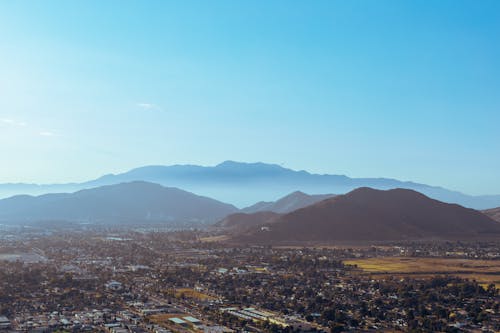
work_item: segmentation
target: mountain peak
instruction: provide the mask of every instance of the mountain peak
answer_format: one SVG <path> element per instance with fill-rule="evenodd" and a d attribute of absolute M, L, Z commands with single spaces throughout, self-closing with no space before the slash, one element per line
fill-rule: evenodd
<path fill-rule="evenodd" d="M 307 196 L 309 195 L 301 191 L 295 191 L 286 196 L 289 197 L 303 196 Z"/>
<path fill-rule="evenodd" d="M 282 166 L 275 164 L 271 164 L 260 162 L 240 162 L 231 160 L 227 160 L 223 162 L 216 165 L 216 168 L 253 168 L 262 170 L 263 169 L 277 169 L 286 170 L 288 169 L 282 167 Z"/>
<path fill-rule="evenodd" d="M 412 189 L 401 188 L 385 189 L 377 189 L 370 187 L 361 187 L 351 191 L 344 195 L 353 198 L 369 197 L 373 196 L 386 197 L 424 197 L 429 198 L 421 193 Z"/>

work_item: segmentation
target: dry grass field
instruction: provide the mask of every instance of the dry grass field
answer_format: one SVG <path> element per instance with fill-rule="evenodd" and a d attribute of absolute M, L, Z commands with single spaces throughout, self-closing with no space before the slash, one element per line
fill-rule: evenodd
<path fill-rule="evenodd" d="M 498 288 L 500 285 L 500 261 L 477 260 L 467 259 L 429 258 L 388 257 L 381 257 L 379 258 L 373 258 L 345 260 L 344 263 L 350 265 L 355 265 L 364 273 L 383 278 L 387 276 L 408 276 L 431 277 L 437 275 L 453 275 L 477 281 L 484 285 L 494 283 Z"/>
<path fill-rule="evenodd" d="M 203 242 L 208 242 L 206 243 L 215 242 L 221 242 L 225 241 L 229 239 L 229 236 L 227 235 L 217 235 L 219 236 L 214 236 L 204 237 L 200 238 L 200 241 Z"/>
<path fill-rule="evenodd" d="M 202 293 L 190 288 L 180 288 L 175 290 L 175 297 L 180 298 L 186 298 L 195 299 L 203 301 L 208 300 L 212 300 L 216 299 L 212 296 Z"/>

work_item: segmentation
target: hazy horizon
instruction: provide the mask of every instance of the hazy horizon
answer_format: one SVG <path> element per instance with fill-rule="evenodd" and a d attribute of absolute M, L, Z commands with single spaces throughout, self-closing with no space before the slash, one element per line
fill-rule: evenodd
<path fill-rule="evenodd" d="M 192 164 L 210 166 L 226 160 L 273 163 L 288 168 L 322 174 L 342 174 L 351 177 L 383 177 L 440 186 L 470 194 L 500 194 L 500 142 L 500 96 L 497 92 L 500 85 L 500 3 L 495 1 L 441 1 L 432 3 L 387 1 L 367 2 L 319 1 L 312 3 L 294 1 L 212 2 L 131 1 L 25 2 L 0 2 L 0 72 L 0 153 L 5 157 L 0 167 L 0 183 L 54 183 L 79 182 L 148 165 Z"/>

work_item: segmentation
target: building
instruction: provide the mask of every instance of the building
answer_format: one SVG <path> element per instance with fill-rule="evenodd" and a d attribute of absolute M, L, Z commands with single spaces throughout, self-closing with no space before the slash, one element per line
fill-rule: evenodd
<path fill-rule="evenodd" d="M 183 317 L 183 320 L 195 326 L 198 326 L 202 324 L 201 321 L 196 318 L 195 318 L 191 316 L 185 316 L 187 317 Z"/>
<path fill-rule="evenodd" d="M 6 330 L 11 328 L 11 324 L 8 318 L 4 316 L 0 316 L 0 330 Z"/>
<path fill-rule="evenodd" d="M 105 286 L 107 289 L 115 291 L 121 290 L 123 286 L 122 283 L 115 281 L 109 281 Z"/>
<path fill-rule="evenodd" d="M 173 317 L 175 318 L 170 318 L 169 320 L 175 324 L 183 326 L 187 326 L 188 324 L 187 322 L 179 318 Z"/>

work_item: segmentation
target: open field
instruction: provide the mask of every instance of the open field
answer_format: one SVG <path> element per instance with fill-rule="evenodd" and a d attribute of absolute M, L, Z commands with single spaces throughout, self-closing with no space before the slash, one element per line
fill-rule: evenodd
<path fill-rule="evenodd" d="M 437 258 L 419 258 L 397 257 L 382 257 L 378 258 L 357 259 L 345 260 L 344 263 L 350 265 L 356 265 L 363 273 L 372 274 L 375 278 L 378 274 L 381 278 L 388 276 L 410 276 L 431 277 L 437 275 L 452 275 L 475 280 L 482 284 L 487 284 L 494 283 L 497 287 L 500 286 L 500 261 L 486 260 L 459 259 Z"/>
<path fill-rule="evenodd" d="M 175 290 L 175 297 L 180 298 L 189 298 L 198 300 L 202 301 L 209 300 L 214 300 L 215 298 L 214 297 L 204 293 L 195 290 L 190 288 L 180 288 Z"/>
<path fill-rule="evenodd" d="M 203 242 L 221 242 L 225 241 L 229 239 L 229 236 L 225 235 L 217 235 L 219 236 L 214 236 L 204 237 L 200 238 L 200 241 Z"/>

